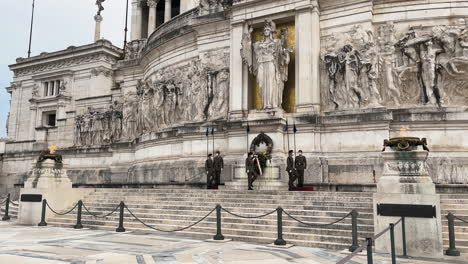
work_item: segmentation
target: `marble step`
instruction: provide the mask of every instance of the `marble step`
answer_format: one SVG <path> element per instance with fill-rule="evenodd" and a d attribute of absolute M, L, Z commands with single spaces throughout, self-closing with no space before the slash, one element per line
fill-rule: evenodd
<path fill-rule="evenodd" d="M 351 237 L 349 233 L 347 236 L 339 236 L 324 234 L 306 233 L 308 232 L 300 233 L 293 233 L 286 229 L 283 231 L 284 239 L 293 239 L 306 241 L 331 242 L 346 244 L 351 243 Z M 223 225 L 222 232 L 226 237 L 235 236 L 239 237 L 239 238 L 247 236 L 263 239 L 268 238 L 270 244 L 275 240 L 277 236 L 276 229 L 267 230 L 257 229 L 248 229 L 245 227 L 241 229 L 232 229 L 228 226 Z M 212 235 L 216 234 L 216 227 L 214 223 L 213 224 L 196 226 L 190 228 L 190 232 L 205 233 L 212 234 Z M 128 221 L 124 223 L 124 228 L 131 230 L 135 228 L 142 229 L 147 232 L 151 231 L 151 229 L 146 228 L 138 222 Z M 164 230 L 169 230 L 179 228 L 177 225 L 158 225 L 157 227 Z M 84 222 L 83 225 L 88 226 L 97 226 L 95 227 L 103 226 L 101 222 Z M 372 233 L 362 233 L 362 238 L 369 235 Z M 112 227 L 115 231 L 116 225 L 109 226 L 108 224 L 104 226 Z M 54 225 L 57 223 L 49 222 L 50 225 Z"/>
<path fill-rule="evenodd" d="M 309 197 L 302 198 L 298 197 L 298 198 L 293 197 L 287 198 L 270 198 L 248 197 L 223 197 L 215 196 L 211 197 L 195 196 L 186 196 L 188 197 L 181 196 L 167 197 L 145 196 L 117 196 L 108 194 L 110 195 L 95 197 L 87 197 L 88 200 L 117 200 L 152 201 L 185 201 L 189 200 L 194 201 L 200 201 L 223 202 L 235 201 L 239 202 L 255 204 L 256 203 L 277 203 L 281 202 L 290 203 L 297 203 L 301 204 L 306 203 L 322 203 L 326 202 L 347 203 L 357 203 L 371 205 L 373 204 L 372 200 L 364 199 L 353 197 L 330 198 L 326 197 L 317 197 L 313 198 Z"/>
<path fill-rule="evenodd" d="M 336 250 L 340 250 L 347 249 L 350 245 L 350 243 L 340 243 L 325 241 L 308 241 L 293 239 L 288 237 L 287 242 L 295 245 L 316 248 L 326 248 Z M 224 234 L 226 239 L 231 239 L 235 241 L 242 241 L 257 244 L 270 244 L 275 240 L 272 238 L 265 238 L 253 236 L 249 236 L 227 235 Z M 186 231 L 176 233 L 177 235 L 199 239 L 212 239 L 215 233 L 192 232 Z M 146 228 L 125 227 L 127 232 L 143 233 L 146 234 L 151 235 L 151 233 L 156 233 L 161 234 L 160 232 L 150 231 Z M 115 231 L 115 227 L 101 226 L 87 226 L 87 228 Z M 65 225 L 60 227 L 69 227 Z"/>
<path fill-rule="evenodd" d="M 139 214 L 134 212 L 137 217 L 146 223 L 160 223 L 164 224 L 168 223 L 179 224 L 180 226 L 189 225 L 197 221 L 206 215 L 207 212 L 199 216 L 194 216 L 180 215 L 179 217 L 172 215 Z M 258 219 L 248 219 L 222 215 L 222 223 L 231 224 L 251 224 L 268 225 L 276 227 L 277 222 L 276 215 Z M 300 220 L 306 223 L 317 224 L 326 224 L 342 219 L 339 217 L 300 217 Z M 118 214 L 114 214 L 103 219 L 103 218 L 94 217 L 89 215 L 82 215 L 82 220 L 98 220 L 102 219 L 106 221 L 113 221 L 117 222 L 119 218 Z M 304 225 L 286 216 L 283 219 L 283 225 L 300 227 L 304 227 Z M 335 228 L 333 229 L 342 228 L 346 229 L 351 227 L 351 219 L 344 219 L 344 220 L 332 226 Z M 365 219 L 358 219 L 358 226 L 369 230 L 369 227 L 372 227 L 372 222 Z M 76 214 L 69 214 L 65 216 L 53 216 L 53 219 L 68 219 L 74 221 L 77 219 Z M 215 214 L 211 214 L 204 222 L 216 222 Z M 130 214 L 125 213 L 123 218 L 131 220 L 133 218 Z"/>
<path fill-rule="evenodd" d="M 175 216 L 186 215 L 201 215 L 203 213 L 209 212 L 209 208 L 213 209 L 215 207 L 207 207 L 203 211 L 199 210 L 178 210 L 174 209 L 170 210 L 152 207 L 146 208 L 139 208 L 135 206 L 128 205 L 130 209 L 135 213 L 143 214 L 162 215 L 171 215 Z M 348 214 L 348 211 L 334 211 L 330 210 L 326 211 L 320 210 L 297 210 L 286 207 L 285 211 L 295 217 L 321 217 L 325 216 L 332 217 L 342 217 Z M 273 208 L 260 210 L 255 208 L 244 208 L 222 207 L 226 210 L 235 214 L 239 214 L 243 216 L 254 216 L 264 214 L 276 210 Z M 104 214 L 112 212 L 115 206 L 108 206 L 97 204 L 91 207 L 85 207 L 94 214 Z M 374 213 L 370 212 L 364 212 L 358 211 L 358 219 L 372 219 Z M 223 216 L 230 216 L 229 213 L 222 211 Z M 82 214 L 86 215 L 88 214 L 85 210 Z M 276 216 L 276 213 L 272 214 Z"/>
<path fill-rule="evenodd" d="M 223 194 L 230 195 L 235 194 L 262 195 L 288 195 L 286 196 L 295 195 L 321 195 L 338 196 L 342 195 L 351 196 L 359 196 L 372 197 L 374 193 L 366 192 L 334 192 L 320 191 L 306 192 L 296 191 L 292 192 L 286 191 L 258 191 L 236 190 L 217 190 L 195 189 L 178 189 L 174 188 L 168 189 L 134 188 L 103 188 L 101 189 L 96 189 L 98 193 L 102 194 L 109 193 L 131 193 L 135 194 L 136 190 L 140 194 L 146 193 L 157 194 L 168 194 L 175 193 L 179 194 L 184 193 L 196 193 Z"/>
<path fill-rule="evenodd" d="M 315 227 L 293 226 L 284 224 L 283 228 L 283 232 L 294 234 L 304 234 L 325 235 L 338 236 L 346 238 L 351 237 L 351 225 L 341 229 L 336 229 L 327 227 L 321 228 Z M 241 231 L 270 232 L 276 232 L 276 225 L 272 225 L 271 223 L 259 221 L 253 221 L 250 223 L 231 223 L 223 222 L 222 225 L 223 230 L 226 229 Z M 188 222 L 160 221 L 153 221 L 141 219 L 143 221 L 147 224 L 163 230 L 171 230 L 188 226 L 190 224 L 195 223 L 195 221 Z M 101 225 L 117 227 L 119 223 L 115 220 L 111 219 L 100 220 L 102 219 L 83 219 L 82 222 L 83 226 L 94 225 Z M 56 218 L 47 222 L 51 224 L 51 225 L 67 223 L 69 227 L 73 227 L 77 220 L 64 218 Z M 197 228 L 216 228 L 216 222 L 214 218 L 202 222 L 196 225 Z M 124 220 L 124 226 L 131 224 L 140 224 L 138 221 L 130 218 Z M 363 229 L 358 232 L 364 236 L 372 234 L 372 228 L 365 228 L 368 230 Z"/>

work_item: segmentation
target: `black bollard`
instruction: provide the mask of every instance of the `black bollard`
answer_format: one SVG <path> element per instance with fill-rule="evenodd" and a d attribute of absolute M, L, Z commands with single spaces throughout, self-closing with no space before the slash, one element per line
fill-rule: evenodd
<path fill-rule="evenodd" d="M 39 224 L 37 225 L 40 226 L 47 226 L 47 224 L 45 220 L 46 212 L 46 207 L 47 203 L 46 199 L 43 199 L 42 204 L 41 220 Z"/>
<path fill-rule="evenodd" d="M 456 249 L 456 247 L 454 225 L 455 216 L 451 213 L 450 212 L 447 216 L 448 221 L 449 237 L 449 247 L 446 251 L 446 255 L 451 256 L 460 256 L 460 251 Z"/>
<path fill-rule="evenodd" d="M 358 247 L 359 249 L 358 240 L 358 234 L 357 221 L 358 213 L 354 208 L 351 213 L 352 219 L 352 244 L 349 248 L 350 253 L 351 252 L 354 252 Z"/>
<path fill-rule="evenodd" d="M 280 207 L 278 207 L 277 210 L 277 238 L 274 243 L 276 245 L 278 245 L 283 246 L 287 244 L 285 240 L 284 241 L 283 236 L 282 215 L 283 209 Z"/>
<path fill-rule="evenodd" d="M 78 204 L 77 221 L 75 227 L 74 225 L 74 229 L 82 229 L 83 227 L 82 222 L 81 224 L 82 211 L 82 207 L 83 203 L 80 199 L 78 202 Z"/>
<path fill-rule="evenodd" d="M 10 198 L 10 194 L 7 194 L 7 196 L 5 206 L 5 214 L 2 219 L 3 221 L 7 221 L 10 220 L 9 211 Z"/>
<path fill-rule="evenodd" d="M 372 238 L 366 238 L 367 242 L 367 261 L 368 263 L 366 264 L 373 264 L 372 246 Z"/>
<path fill-rule="evenodd" d="M 394 231 L 394 226 L 395 226 L 392 222 L 390 225 L 390 238 L 391 254 L 392 264 L 396 264 L 395 244 Z"/>
<path fill-rule="evenodd" d="M 406 239 L 406 232 L 405 217 L 402 217 L 402 224 L 401 222 L 402 228 L 402 240 L 403 256 L 401 257 L 407 258 L 407 254 Z"/>
<path fill-rule="evenodd" d="M 121 201 L 120 206 L 119 223 L 119 225 L 117 229 L 116 228 L 116 232 L 125 232 L 125 228 L 123 227 L 124 215 L 124 209 L 125 205 L 123 201 Z"/>
<path fill-rule="evenodd" d="M 221 205 L 218 204 L 216 207 L 216 216 L 217 228 L 217 232 L 213 239 L 216 240 L 224 240 L 224 236 L 222 235 L 221 228 Z"/>

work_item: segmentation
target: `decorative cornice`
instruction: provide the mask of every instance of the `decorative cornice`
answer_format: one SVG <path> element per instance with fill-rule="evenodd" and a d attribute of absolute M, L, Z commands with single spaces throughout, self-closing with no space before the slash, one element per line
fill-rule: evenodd
<path fill-rule="evenodd" d="M 17 59 L 17 63 L 9 66 L 11 70 L 15 73 L 15 77 L 33 74 L 59 69 L 68 68 L 72 66 L 98 61 L 104 61 L 113 64 L 115 64 L 121 57 L 124 51 L 114 46 L 108 40 L 99 40 L 95 43 L 78 47 L 71 46 L 64 50 L 51 53 L 41 53 L 41 55 L 25 59 L 21 58 Z"/>
<path fill-rule="evenodd" d="M 108 69 L 102 66 L 101 66 L 99 67 L 98 67 L 91 69 L 91 74 L 94 76 L 104 75 L 105 77 L 109 77 L 113 75 L 113 71 L 112 69 Z"/>

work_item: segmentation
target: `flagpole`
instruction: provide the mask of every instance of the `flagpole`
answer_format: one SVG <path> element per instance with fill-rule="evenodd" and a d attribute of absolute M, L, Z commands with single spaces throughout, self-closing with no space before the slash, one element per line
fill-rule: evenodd
<path fill-rule="evenodd" d="M 128 11 L 129 1 L 127 0 L 126 3 L 126 12 L 125 23 L 124 34 L 125 32 L 124 39 L 123 52 L 123 56 L 125 57 L 127 41 L 128 24 Z"/>
<path fill-rule="evenodd" d="M 297 131 L 295 121 L 294 123 L 293 129 L 294 135 L 293 134 L 294 138 L 294 155 L 296 158 L 296 133 Z"/>
<path fill-rule="evenodd" d="M 247 121 L 246 136 L 246 140 L 247 152 L 246 151 L 247 155 L 250 151 L 249 150 L 249 137 L 250 127 L 248 121 Z"/>
<path fill-rule="evenodd" d="M 33 29 L 34 13 L 35 4 L 35 0 L 33 0 L 32 4 L 32 8 L 31 23 L 30 28 L 29 45 L 28 54 L 28 58 L 30 58 L 31 52 L 32 35 Z"/>
<path fill-rule="evenodd" d="M 212 139 L 213 143 L 212 141 L 213 147 L 213 151 L 212 152 L 214 156 L 215 150 L 215 144 L 214 131 L 214 127 L 212 127 Z"/>
<path fill-rule="evenodd" d="M 206 157 L 208 157 L 209 151 L 209 129 L 207 126 L 206 131 L 206 133 L 205 133 L 207 140 L 207 150 Z"/>
<path fill-rule="evenodd" d="M 287 153 L 289 154 L 290 147 L 289 140 L 289 133 L 288 120 L 286 120 L 286 124 L 287 140 L 287 148 L 288 146 Z"/>

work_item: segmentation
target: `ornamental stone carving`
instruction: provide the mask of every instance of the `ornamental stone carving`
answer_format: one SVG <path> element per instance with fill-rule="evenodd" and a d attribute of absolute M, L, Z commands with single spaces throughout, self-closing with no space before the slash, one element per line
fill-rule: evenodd
<path fill-rule="evenodd" d="M 235 0 L 200 0 L 199 9 L 200 7 L 200 15 L 204 15 L 211 14 L 227 10 L 231 7 L 234 1 Z"/>
<path fill-rule="evenodd" d="M 142 39 L 138 40 L 135 40 L 128 43 L 127 43 L 125 51 L 125 60 L 132 60 L 140 58 L 142 50 L 143 50 L 146 45 L 146 39 Z"/>
<path fill-rule="evenodd" d="M 105 145 L 117 142 L 121 139 L 122 133 L 122 105 L 115 101 L 107 110 L 97 110 L 89 107 L 87 113 L 79 115 L 75 118 L 75 129 L 74 142 L 75 146 L 86 146 Z"/>
<path fill-rule="evenodd" d="M 281 30 L 281 39 L 275 39 L 273 34 L 276 34 L 276 24 L 270 19 L 265 22 L 263 33 L 264 41 L 253 42 L 252 37 L 253 27 L 248 27 L 248 33 L 244 34 L 242 41 L 241 55 L 245 64 L 247 64 L 249 70 L 257 79 L 260 87 L 260 91 L 263 104 L 262 109 L 268 109 L 281 108 L 284 88 L 284 84 L 288 79 L 288 66 L 290 62 L 290 55 L 293 51 L 293 47 L 287 47 L 286 41 L 288 33 L 286 29 Z"/>
<path fill-rule="evenodd" d="M 188 122 L 198 122 L 226 118 L 228 113 L 229 63 L 229 54 L 227 50 L 222 49 L 205 53 L 185 64 L 172 66 L 158 70 L 149 75 L 143 80 L 138 81 L 134 92 L 130 92 L 126 94 L 123 105 L 123 139 L 130 141 L 144 134 L 179 125 Z"/>
<path fill-rule="evenodd" d="M 452 25 L 422 26 L 411 26 L 406 32 L 400 33 L 398 37 L 393 23 L 389 22 L 376 28 L 377 36 L 375 40 L 372 28 L 364 29 L 359 24 L 350 31 L 330 36 L 324 41 L 325 45 L 322 55 L 324 82 L 328 90 L 324 96 L 330 110 L 337 109 L 348 109 L 378 107 L 382 105 L 391 107 L 403 105 L 430 105 L 434 106 L 455 105 L 466 105 L 468 101 L 468 78 L 466 74 L 468 70 L 468 28 L 464 19 L 460 19 Z"/>

